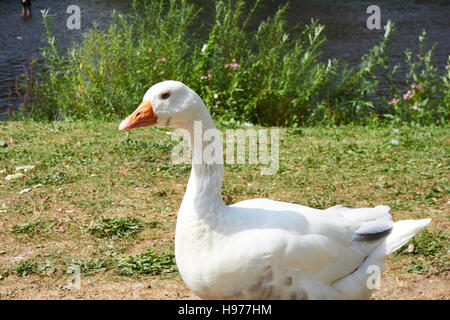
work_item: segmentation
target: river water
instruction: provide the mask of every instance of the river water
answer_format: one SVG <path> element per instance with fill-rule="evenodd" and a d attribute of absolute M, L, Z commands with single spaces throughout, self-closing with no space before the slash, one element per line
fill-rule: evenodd
<path fill-rule="evenodd" d="M 336 58 L 347 62 L 351 65 L 357 65 L 362 55 L 378 42 L 383 34 L 383 30 L 369 30 L 366 26 L 366 19 L 370 16 L 365 12 L 368 6 L 375 3 L 380 7 L 383 26 L 389 19 L 396 23 L 397 33 L 394 38 L 392 57 L 395 63 L 404 61 L 404 52 L 405 48 L 417 49 L 418 44 L 417 37 L 426 28 L 428 42 L 436 44 L 434 59 L 436 66 L 443 71 L 447 58 L 450 53 L 450 0 L 379 0 L 375 2 L 350 0 L 341 1 L 319 0 L 292 0 L 288 17 L 289 24 L 300 23 L 304 24 L 315 18 L 325 25 L 328 41 L 323 48 L 323 59 Z M 39 48 L 43 46 L 43 28 L 40 10 L 50 8 L 50 12 L 56 14 L 55 25 L 63 46 L 69 46 L 72 41 L 80 42 L 83 33 L 89 29 L 95 20 L 101 27 L 108 24 L 113 9 L 125 13 L 131 10 L 132 0 L 32 0 L 32 17 L 21 17 L 21 5 L 19 0 L 0 0 L 0 119 L 5 119 L 5 111 L 9 103 L 17 103 L 14 92 L 15 78 L 23 73 L 23 65 L 39 54 Z M 66 29 L 67 9 L 70 4 L 77 4 L 81 10 L 81 30 Z M 263 7 L 257 13 L 257 18 L 262 19 L 274 13 L 279 6 L 287 1 L 266 0 Z M 206 22 L 213 21 L 213 0 L 192 0 L 195 4 L 203 8 L 203 16 Z"/>

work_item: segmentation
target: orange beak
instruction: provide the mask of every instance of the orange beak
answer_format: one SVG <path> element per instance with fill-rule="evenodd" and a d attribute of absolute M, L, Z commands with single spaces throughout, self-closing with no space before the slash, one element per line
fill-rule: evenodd
<path fill-rule="evenodd" d="M 157 117 L 154 112 L 150 101 L 143 101 L 139 106 L 132 114 L 122 121 L 119 127 L 119 130 L 127 130 L 140 127 L 144 127 L 154 125 L 157 121 Z"/>

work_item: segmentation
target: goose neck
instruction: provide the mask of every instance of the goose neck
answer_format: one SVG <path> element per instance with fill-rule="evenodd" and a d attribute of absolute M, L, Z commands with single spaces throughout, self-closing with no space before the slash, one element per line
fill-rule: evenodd
<path fill-rule="evenodd" d="M 223 153 L 220 133 L 216 128 L 212 120 L 209 115 L 200 121 L 195 121 L 191 127 L 187 130 L 189 134 L 189 140 L 192 156 L 192 166 L 191 173 L 183 202 L 188 205 L 192 206 L 198 214 L 211 213 L 215 212 L 224 206 L 221 195 L 221 191 L 223 175 Z"/>

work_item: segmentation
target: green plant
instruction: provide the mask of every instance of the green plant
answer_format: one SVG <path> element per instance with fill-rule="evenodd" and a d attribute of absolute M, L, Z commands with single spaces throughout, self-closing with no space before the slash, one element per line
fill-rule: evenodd
<path fill-rule="evenodd" d="M 442 75 L 439 76 L 440 71 L 432 63 L 432 58 L 434 49 L 433 45 L 429 50 L 425 50 L 426 46 L 426 33 L 424 30 L 419 37 L 419 52 L 414 58 L 412 52 L 408 49 L 405 53 L 408 70 L 404 84 L 395 84 L 391 85 L 391 95 L 392 99 L 387 103 L 389 106 L 388 111 L 384 116 L 393 119 L 396 123 L 409 122 L 423 124 L 435 123 L 436 124 L 448 122 L 448 117 L 450 110 L 449 90 L 450 86 L 450 62 L 448 62 Z"/>
<path fill-rule="evenodd" d="M 418 262 L 413 262 L 406 268 L 406 272 L 410 272 L 420 274 L 427 272 L 429 269 L 428 265 Z"/>
<path fill-rule="evenodd" d="M 142 231 L 145 224 L 138 219 L 125 217 L 118 218 L 111 218 L 103 219 L 99 222 L 92 224 L 88 229 L 90 233 L 98 237 L 123 238 L 128 238 L 134 236 L 138 233 Z"/>
<path fill-rule="evenodd" d="M 46 263 L 40 263 L 30 260 L 24 260 L 19 263 L 13 267 L 13 272 L 14 272 L 23 277 L 25 277 L 30 274 L 48 275 L 53 274 L 56 270 L 56 269 L 51 262 L 47 261 L 44 262 Z"/>
<path fill-rule="evenodd" d="M 80 272 L 81 274 L 88 275 L 92 273 L 97 272 L 105 271 L 110 265 L 110 261 L 106 259 L 100 259 L 96 260 L 88 259 L 79 259 L 81 260 L 76 260 L 69 264 L 67 267 L 66 273 L 72 274 L 73 273 Z"/>
<path fill-rule="evenodd" d="M 146 274 L 157 275 L 165 273 L 170 273 L 175 271 L 175 256 L 171 253 L 163 253 L 157 254 L 152 248 L 149 251 L 140 255 L 129 256 L 125 258 L 119 259 L 117 263 L 118 273 L 122 275 Z"/>
<path fill-rule="evenodd" d="M 26 222 L 22 224 L 18 224 L 12 227 L 11 232 L 17 234 L 27 234 L 31 235 L 36 234 L 40 234 L 49 231 L 54 224 L 54 223 L 47 224 L 40 220 L 36 220 L 38 221 L 32 221 Z"/>
<path fill-rule="evenodd" d="M 38 265 L 36 262 L 32 262 L 27 260 L 21 262 L 14 267 L 14 271 L 19 275 L 23 277 L 24 277 L 31 273 L 37 273 Z"/>

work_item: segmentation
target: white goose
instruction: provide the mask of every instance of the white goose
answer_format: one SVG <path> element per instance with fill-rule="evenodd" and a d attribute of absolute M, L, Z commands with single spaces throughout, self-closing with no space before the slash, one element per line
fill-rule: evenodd
<path fill-rule="evenodd" d="M 429 223 L 432 219 L 392 221 L 388 206 L 378 206 L 374 208 L 353 208 L 337 206 L 322 210 L 294 204 L 264 199 L 246 200 L 227 207 L 222 201 L 221 188 L 223 173 L 223 164 L 203 164 L 193 151 L 192 171 L 178 215 L 175 239 L 175 253 L 178 269 L 187 286 L 200 297 L 206 299 L 366 299 L 370 297 L 377 272 L 384 271 L 384 257 L 398 249 Z M 120 124 L 119 130 L 155 125 L 181 128 L 190 133 L 190 147 L 194 148 L 194 121 L 201 121 L 203 132 L 216 127 L 203 101 L 196 93 L 181 82 L 165 81 L 152 86 L 146 93 L 140 106 Z"/>

